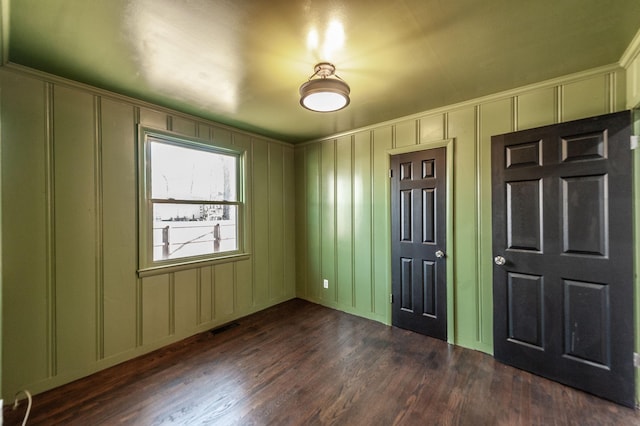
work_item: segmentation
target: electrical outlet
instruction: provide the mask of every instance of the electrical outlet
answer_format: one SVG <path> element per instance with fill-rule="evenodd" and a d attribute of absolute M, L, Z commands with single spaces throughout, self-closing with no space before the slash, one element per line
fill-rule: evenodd
<path fill-rule="evenodd" d="M 323 287 L 324 289 L 328 289 L 329 287 L 329 283 L 327 279 L 323 279 Z"/>

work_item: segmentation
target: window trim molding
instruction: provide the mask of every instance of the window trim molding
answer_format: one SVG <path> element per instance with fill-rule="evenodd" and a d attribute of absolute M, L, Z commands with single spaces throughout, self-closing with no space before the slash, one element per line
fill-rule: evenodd
<path fill-rule="evenodd" d="M 227 143 L 222 143 L 149 127 L 138 124 L 137 153 L 137 213 L 138 237 L 137 241 L 138 257 L 138 266 L 137 273 L 139 277 L 155 275 L 234 261 L 244 260 L 250 258 L 250 254 L 246 251 L 248 239 L 246 234 L 247 222 L 248 201 L 246 183 L 246 172 L 247 150 Z M 222 252 L 218 254 L 195 256 L 189 258 L 166 260 L 160 262 L 152 260 L 152 233 L 149 229 L 152 202 L 148 185 L 151 164 L 147 147 L 149 139 L 157 139 L 188 148 L 196 148 L 200 146 L 205 149 L 238 156 L 237 187 L 238 210 L 237 231 L 237 250 Z"/>

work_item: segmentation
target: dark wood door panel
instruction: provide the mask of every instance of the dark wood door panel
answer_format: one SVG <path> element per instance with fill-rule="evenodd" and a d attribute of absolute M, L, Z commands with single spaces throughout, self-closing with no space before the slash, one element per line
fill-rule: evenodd
<path fill-rule="evenodd" d="M 504 265 L 494 265 L 494 355 L 499 360 L 629 406 L 635 405 L 633 357 L 633 286 L 631 199 L 631 162 L 629 152 L 630 112 L 623 112 L 599 117 L 496 136 L 492 138 L 493 244 L 495 255 L 505 257 Z"/>
<path fill-rule="evenodd" d="M 446 189 L 445 158 L 445 147 L 437 149 L 393 156 L 391 161 L 392 175 L 391 187 L 392 245 L 392 292 L 393 296 L 392 321 L 394 325 L 446 340 L 446 292 L 445 257 L 437 257 L 438 251 L 446 253 L 445 216 Z"/>

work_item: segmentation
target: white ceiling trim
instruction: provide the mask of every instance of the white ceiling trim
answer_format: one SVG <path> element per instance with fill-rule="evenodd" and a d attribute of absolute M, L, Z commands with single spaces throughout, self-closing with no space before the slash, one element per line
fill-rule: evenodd
<path fill-rule="evenodd" d="M 635 36 L 621 57 L 620 61 L 620 65 L 625 69 L 629 67 L 632 62 L 640 53 L 640 28 Z"/>

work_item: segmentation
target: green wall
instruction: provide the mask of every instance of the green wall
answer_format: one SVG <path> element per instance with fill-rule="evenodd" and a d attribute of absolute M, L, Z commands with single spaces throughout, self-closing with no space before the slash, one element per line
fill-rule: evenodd
<path fill-rule="evenodd" d="M 288 299 L 295 297 L 294 202 L 294 149 L 289 145 L 255 136 L 60 79 L 11 67 L 0 68 L 0 97 L 2 156 L 2 259 L 3 269 L 2 388 L 6 401 L 21 389 L 40 392 Z M 248 247 L 249 259 L 142 278 L 137 277 L 137 197 L 136 142 L 137 124 L 237 146 L 247 150 Z"/>
<path fill-rule="evenodd" d="M 640 76 L 617 66 L 606 67 L 427 112 L 294 147 L 65 80 L 12 66 L 0 68 L 0 108 L 2 227 L 2 389 L 6 400 L 20 390 L 43 391 L 296 296 L 388 324 L 390 320 L 389 184 L 387 174 L 390 153 L 449 142 L 453 145 L 450 222 L 454 250 L 447 255 L 451 265 L 450 342 L 492 353 L 492 275 L 490 181 L 490 136 L 496 134 L 622 110 L 625 106 L 627 80 Z M 138 124 L 214 141 L 237 144 L 248 151 L 248 226 L 250 259 L 144 278 L 137 277 L 136 162 L 136 128 Z M 322 279 L 329 279 L 329 289 L 322 289 Z"/>
<path fill-rule="evenodd" d="M 297 250 L 299 255 L 296 284 L 297 295 L 318 303 L 390 324 L 390 261 L 389 186 L 388 182 L 389 154 L 399 150 L 416 149 L 439 141 L 452 139 L 454 147 L 452 196 L 453 212 L 449 212 L 452 221 L 454 251 L 448 253 L 448 261 L 453 263 L 452 285 L 449 318 L 453 331 L 450 342 L 489 353 L 493 352 L 492 329 L 492 286 L 491 179 L 490 148 L 492 135 L 618 111 L 625 108 L 625 71 L 619 67 L 606 67 L 428 112 L 325 139 L 296 146 Z M 329 289 L 323 289 L 322 279 L 329 279 Z"/>

